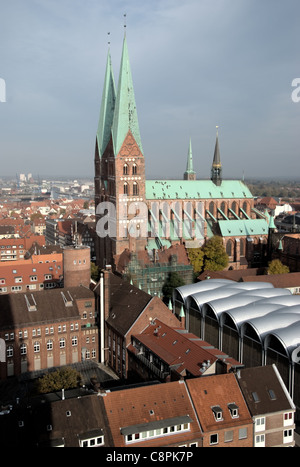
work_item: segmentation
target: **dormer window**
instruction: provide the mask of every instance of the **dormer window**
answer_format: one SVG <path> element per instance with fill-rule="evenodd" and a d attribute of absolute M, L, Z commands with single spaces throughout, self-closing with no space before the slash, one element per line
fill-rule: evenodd
<path fill-rule="evenodd" d="M 230 403 L 229 405 L 228 403 L 228 408 L 230 412 L 232 418 L 238 418 L 239 416 L 238 406 L 234 403 Z"/>
<path fill-rule="evenodd" d="M 223 412 L 220 406 L 213 406 L 212 409 L 214 416 L 216 421 L 220 421 L 223 420 Z"/>

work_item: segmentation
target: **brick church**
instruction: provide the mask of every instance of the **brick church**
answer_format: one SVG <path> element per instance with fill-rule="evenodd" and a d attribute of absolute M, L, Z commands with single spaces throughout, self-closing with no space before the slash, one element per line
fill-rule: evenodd
<path fill-rule="evenodd" d="M 118 83 L 116 88 L 110 53 L 108 53 L 99 121 L 96 137 L 95 154 L 95 199 L 98 242 L 96 247 L 97 263 L 102 269 L 109 266 L 115 271 L 131 279 L 136 284 L 149 293 L 157 293 L 160 287 L 154 285 L 162 282 L 167 273 L 176 269 L 187 282 L 191 281 L 191 268 L 187 257 L 186 248 L 197 248 L 214 235 L 222 236 L 230 262 L 228 266 L 234 269 L 253 265 L 253 258 L 258 260 L 265 255 L 268 233 L 268 222 L 254 207 L 254 199 L 246 185 L 241 180 L 223 180 L 219 144 L 219 137 L 217 132 L 212 162 L 210 179 L 198 181 L 193 166 L 192 146 L 190 141 L 188 149 L 186 168 L 182 180 L 145 180 L 145 160 L 140 132 L 127 44 L 127 38 L 124 34 L 122 55 Z"/>

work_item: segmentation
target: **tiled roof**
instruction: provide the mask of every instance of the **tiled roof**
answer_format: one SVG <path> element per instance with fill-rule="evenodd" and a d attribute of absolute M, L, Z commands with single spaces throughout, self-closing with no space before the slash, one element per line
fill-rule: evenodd
<path fill-rule="evenodd" d="M 270 275 L 252 276 L 247 276 L 240 279 L 244 282 L 269 282 L 273 284 L 277 288 L 300 287 L 300 272 L 294 272 L 296 273 L 274 274 Z"/>
<path fill-rule="evenodd" d="M 233 421 L 228 405 L 234 403 L 238 408 L 238 418 L 234 420 L 234 425 L 243 425 L 248 423 L 252 423 L 252 419 L 235 376 L 232 372 L 224 375 L 211 375 L 207 377 L 190 379 L 186 381 L 187 386 L 193 400 L 194 405 L 202 427 L 204 431 L 221 430 L 229 427 L 233 425 Z M 222 411 L 222 419 L 219 421 L 216 420 L 212 407 L 220 407 Z"/>
<path fill-rule="evenodd" d="M 215 363 L 220 358 L 225 360 L 229 357 L 224 353 L 198 338 L 194 335 L 189 333 L 183 333 L 181 329 L 177 329 L 169 327 L 157 318 L 141 334 L 132 336 L 137 339 L 170 366 L 174 366 L 178 374 L 185 375 L 187 372 L 194 376 L 201 376 L 211 364 Z M 240 365 L 236 360 L 231 359 L 231 364 Z M 202 368 L 203 364 L 207 365 Z M 132 352 L 135 349 L 131 348 Z"/>
<path fill-rule="evenodd" d="M 237 379 L 249 408 L 251 413 L 253 416 L 282 411 L 290 410 L 295 408 L 293 403 L 287 391 L 275 365 L 268 365 L 261 367 L 245 368 L 239 371 Z"/>
<path fill-rule="evenodd" d="M 152 296 L 132 285 L 128 282 L 113 274 L 109 274 L 109 311 L 109 315 L 106 322 L 123 335 L 125 335 L 137 318 L 152 299 Z"/>
<path fill-rule="evenodd" d="M 140 431 L 139 425 L 143 425 L 145 432 L 148 424 L 148 429 L 152 429 L 153 423 L 165 421 L 170 421 L 179 418 L 188 416 L 191 422 L 191 428 L 189 432 L 180 434 L 172 435 L 172 439 L 178 441 L 182 442 L 194 435 L 200 434 L 199 426 L 184 383 L 179 381 L 165 384 L 155 384 L 150 387 L 146 386 L 119 391 L 106 393 L 103 398 L 115 446 L 121 447 L 125 445 L 123 431 L 125 435 L 127 430 Z M 156 439 L 156 446 L 163 446 L 170 443 L 170 437 L 163 436 Z M 153 441 L 143 441 L 138 443 L 138 446 L 144 447 L 153 445 Z"/>
<path fill-rule="evenodd" d="M 60 319 L 66 320 L 76 317 L 78 320 L 79 314 L 76 302 L 77 299 L 84 298 L 90 299 L 94 297 L 93 293 L 87 287 L 80 287 L 46 290 L 38 292 L 31 292 L 14 294 L 0 295 L 0 328 L 5 329 L 10 326 L 21 326 L 41 322 L 53 322 Z"/>

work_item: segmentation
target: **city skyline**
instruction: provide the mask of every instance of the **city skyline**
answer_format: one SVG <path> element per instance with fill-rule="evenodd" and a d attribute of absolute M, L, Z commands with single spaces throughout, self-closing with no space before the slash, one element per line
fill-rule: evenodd
<path fill-rule="evenodd" d="M 2 176 L 31 172 L 56 176 L 92 177 L 95 141 L 99 116 L 107 53 L 110 49 L 116 84 L 118 79 L 123 36 L 126 30 L 141 135 L 145 158 L 147 177 L 181 178 L 185 170 L 189 143 L 191 138 L 194 164 L 198 178 L 208 178 L 213 157 L 216 129 L 219 125 L 220 150 L 224 178 L 292 177 L 296 170 L 299 153 L 299 121 L 300 103 L 292 99 L 293 83 L 300 74 L 296 52 L 299 12 L 298 1 L 218 0 L 214 2 L 189 0 L 183 4 L 176 0 L 152 1 L 151 5 L 114 0 L 108 4 L 91 0 L 83 4 L 68 0 L 61 1 L 33 0 L 26 2 L 16 1 L 2 6 L 3 25 L 0 32 L 2 65 L 0 77 L 5 83 L 5 101 L 0 104 Z"/>

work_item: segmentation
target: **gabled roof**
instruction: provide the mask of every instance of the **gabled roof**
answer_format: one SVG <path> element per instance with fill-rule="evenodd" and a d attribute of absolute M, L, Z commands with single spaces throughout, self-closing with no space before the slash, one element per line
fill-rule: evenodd
<path fill-rule="evenodd" d="M 194 376 L 200 376 L 205 373 L 206 369 L 220 358 L 225 361 L 229 356 L 219 350 L 214 348 L 194 335 L 182 332 L 182 328 L 178 329 L 168 326 L 161 321 L 157 319 L 152 322 L 147 327 L 142 333 L 133 336 L 169 365 L 173 367 L 176 372 L 184 376 L 187 372 Z M 240 366 L 239 362 L 230 359 L 230 364 Z"/>
<path fill-rule="evenodd" d="M 237 380 L 243 394 L 252 416 L 260 415 L 282 411 L 291 410 L 296 409 L 290 396 L 275 365 L 268 365 L 259 367 L 245 368 L 239 371 L 237 376 Z"/>
<path fill-rule="evenodd" d="M 244 400 L 241 390 L 233 373 L 229 373 L 222 375 L 211 375 L 208 377 L 188 379 L 186 383 L 191 396 L 203 431 L 221 430 L 232 426 L 243 425 L 250 423 L 252 424 L 252 420 L 247 406 Z M 238 408 L 238 418 L 232 418 L 230 411 L 229 405 L 234 403 Z M 222 418 L 217 422 L 212 407 L 219 407 L 222 412 Z"/>
<path fill-rule="evenodd" d="M 223 180 L 220 186 L 216 186 L 211 180 L 146 180 L 146 199 L 150 200 L 187 199 L 211 200 L 218 199 L 252 199 L 253 197 L 249 189 L 242 181 L 234 180 Z"/>
<path fill-rule="evenodd" d="M 46 290 L 38 292 L 32 292 L 2 295 L 0 297 L 0 328 L 3 329 L 18 327 L 32 325 L 35 323 L 47 322 L 52 323 L 58 320 L 66 321 L 74 318 L 78 319 L 79 315 L 77 300 L 85 298 L 90 300 L 94 298 L 94 293 L 85 287 L 84 286 Z"/>
<path fill-rule="evenodd" d="M 181 442 L 192 437 L 200 436 L 200 428 L 197 422 L 197 419 L 184 383 L 179 381 L 165 384 L 153 384 L 150 388 L 147 386 L 126 389 L 119 391 L 106 393 L 103 398 L 115 446 L 121 447 L 125 445 L 125 438 L 126 434 L 139 433 L 143 431 L 153 430 L 180 423 L 191 423 L 189 432 L 161 436 L 156 438 L 155 443 L 156 446 L 164 446 L 170 444 L 171 439 L 175 442 Z M 153 441 L 140 441 L 134 445 L 146 447 L 153 445 Z"/>
<path fill-rule="evenodd" d="M 138 120 L 134 91 L 128 52 L 126 34 L 124 37 L 122 54 L 118 85 L 112 129 L 114 153 L 116 156 L 119 152 L 128 132 L 130 131 L 134 138 L 141 152 L 143 153 Z"/>
<path fill-rule="evenodd" d="M 152 296 L 132 285 L 128 282 L 113 274 L 109 274 L 108 278 L 109 282 L 109 315 L 107 319 L 107 324 L 114 328 L 124 336 L 142 312 L 152 299 Z"/>
<path fill-rule="evenodd" d="M 233 236 L 245 236 L 264 235 L 268 235 L 268 224 L 266 220 L 262 219 L 244 219 L 236 220 L 219 220 L 218 223 L 221 233 L 222 237 Z"/>

